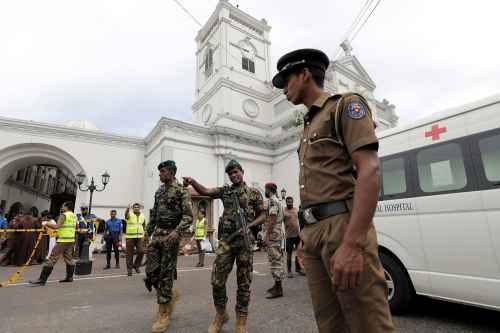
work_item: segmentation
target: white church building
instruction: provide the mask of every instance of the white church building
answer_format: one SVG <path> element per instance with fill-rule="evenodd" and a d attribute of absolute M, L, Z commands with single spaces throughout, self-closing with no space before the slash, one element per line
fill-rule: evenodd
<path fill-rule="evenodd" d="M 237 159 L 243 166 L 247 183 L 262 190 L 264 183 L 272 180 L 298 201 L 298 161 L 296 152 L 304 108 L 291 105 L 280 91 L 272 87 L 271 80 L 276 68 L 270 57 L 270 27 L 264 19 L 258 20 L 226 1 L 221 0 L 211 16 L 196 36 L 197 50 L 193 62 L 196 66 L 195 100 L 192 107 L 193 123 L 163 117 L 145 138 L 125 136 L 103 132 L 87 121 L 77 121 L 62 125 L 51 124 L 0 117 L 0 205 L 7 212 L 13 205 L 21 203 L 26 209 L 34 206 L 41 210 L 49 209 L 55 212 L 64 200 L 75 200 L 76 207 L 89 202 L 89 193 L 78 190 L 75 178 L 80 172 L 95 179 L 97 184 L 101 184 L 101 175 L 106 171 L 112 176 L 105 190 L 94 194 L 92 212 L 103 218 L 108 218 L 110 209 L 117 209 L 120 216 L 128 205 L 138 202 L 144 205 L 146 216 L 153 205 L 153 195 L 159 184 L 157 166 L 160 161 L 174 159 L 178 166 L 178 178 L 190 175 L 211 188 L 229 182 L 223 169 L 230 159 Z M 331 63 L 326 74 L 325 88 L 332 93 L 354 91 L 363 94 L 370 104 L 378 130 L 394 127 L 398 120 L 394 106 L 384 99 L 380 101 L 374 97 L 375 84 L 354 55 L 349 43 L 341 44 L 345 54 Z M 195 209 L 203 204 L 208 210 L 211 229 L 215 229 L 222 207 L 220 202 L 194 196 Z"/>

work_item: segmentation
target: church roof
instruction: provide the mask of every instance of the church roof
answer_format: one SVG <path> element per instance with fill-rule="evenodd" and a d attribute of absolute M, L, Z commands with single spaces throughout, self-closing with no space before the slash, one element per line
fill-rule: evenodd
<path fill-rule="evenodd" d="M 65 126 L 70 127 L 88 130 L 99 131 L 101 131 L 95 124 L 87 120 L 71 120 L 73 121 L 69 121 L 64 124 Z"/>

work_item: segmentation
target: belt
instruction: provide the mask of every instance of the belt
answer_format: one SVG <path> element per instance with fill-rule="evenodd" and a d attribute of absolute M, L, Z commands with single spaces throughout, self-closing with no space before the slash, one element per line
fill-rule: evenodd
<path fill-rule="evenodd" d="M 334 202 L 316 205 L 302 210 L 303 223 L 308 224 L 314 224 L 320 221 L 329 217 L 341 214 L 348 212 L 348 208 L 345 201 L 338 201 Z"/>

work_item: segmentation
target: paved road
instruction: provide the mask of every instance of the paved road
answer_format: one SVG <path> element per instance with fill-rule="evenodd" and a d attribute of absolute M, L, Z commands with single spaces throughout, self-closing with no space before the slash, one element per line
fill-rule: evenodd
<path fill-rule="evenodd" d="M 15 285 L 0 290 L 0 333 L 89 332 L 131 333 L 149 332 L 155 312 L 155 295 L 147 293 L 142 284 L 142 276 L 138 275 L 127 277 L 124 269 L 118 270 L 103 271 L 103 256 L 99 255 L 95 258 L 93 275 L 79 280 L 71 284 L 60 284 L 56 281 L 64 276 L 64 265 L 59 263 L 53 273 L 49 284 L 40 288 L 31 288 L 26 285 L 27 280 L 37 277 L 41 266 L 32 266 Z M 268 333 L 295 332 L 302 333 L 317 332 L 312 315 L 312 309 L 304 278 L 298 277 L 286 280 L 285 289 L 286 297 L 274 300 L 265 299 L 265 290 L 272 284 L 264 254 L 257 253 L 255 259 L 255 269 L 249 323 L 249 332 Z M 404 332 L 500 332 L 500 314 L 496 312 L 420 298 L 408 314 L 394 318 L 398 331 Z M 181 300 L 174 314 L 169 332 L 205 332 L 213 314 L 210 283 L 210 267 L 198 269 L 193 268 L 197 257 L 179 257 L 179 279 L 175 285 L 181 292 Z M 228 294 L 230 298 L 229 310 L 234 308 L 235 288 L 234 271 L 229 280 Z M 3 281 L 16 269 L 12 267 L 0 267 L 0 280 Z M 228 333 L 234 331 L 234 313 L 230 311 L 231 319 L 222 332 Z M 208 257 L 209 267 L 214 257 Z"/>

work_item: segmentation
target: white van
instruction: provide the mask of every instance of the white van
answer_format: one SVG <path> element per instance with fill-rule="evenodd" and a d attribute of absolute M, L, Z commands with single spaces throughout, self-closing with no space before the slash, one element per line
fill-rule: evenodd
<path fill-rule="evenodd" d="M 380 257 L 385 270 L 389 288 L 389 300 L 392 310 L 397 313 L 405 310 L 415 293 L 453 302 L 468 304 L 500 311 L 500 94 L 461 107 L 439 113 L 410 125 L 379 132 L 380 146 L 379 154 L 382 168 L 382 188 L 375 218 L 380 246 Z"/>

